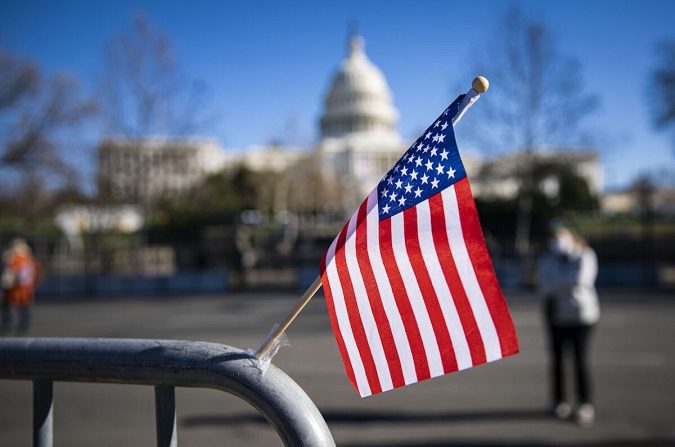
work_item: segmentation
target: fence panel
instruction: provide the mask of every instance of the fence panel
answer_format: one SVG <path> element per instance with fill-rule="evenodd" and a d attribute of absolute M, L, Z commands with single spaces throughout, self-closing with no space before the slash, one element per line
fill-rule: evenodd
<path fill-rule="evenodd" d="M 324 419 L 312 401 L 300 387 L 281 370 L 271 364 L 262 372 L 257 360 L 248 353 L 239 349 L 214 343 L 164 340 L 123 339 L 45 338 L 0 338 L 0 379 L 34 380 L 34 419 L 36 446 L 51 446 L 52 404 L 51 381 L 62 381 L 155 385 L 156 397 L 158 446 L 176 446 L 174 387 L 195 387 L 216 389 L 235 395 L 249 403 L 265 417 L 277 432 L 286 446 L 326 447 L 335 445 Z"/>

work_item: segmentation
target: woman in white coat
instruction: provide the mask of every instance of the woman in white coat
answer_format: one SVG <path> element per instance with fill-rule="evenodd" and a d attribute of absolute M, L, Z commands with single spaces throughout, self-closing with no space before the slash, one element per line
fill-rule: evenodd
<path fill-rule="evenodd" d="M 544 303 L 544 308 L 551 350 L 551 363 L 552 409 L 559 418 L 566 418 L 572 415 L 572 407 L 567 398 L 564 375 L 566 353 L 570 348 L 574 356 L 577 404 L 576 419 L 580 426 L 589 427 L 595 422 L 595 408 L 593 404 L 589 368 L 587 359 L 589 339 L 592 328 L 598 322 L 600 314 L 595 283 L 598 267 L 596 254 L 578 234 L 558 224 L 554 229 L 548 252 L 539 264 L 539 291 Z"/>

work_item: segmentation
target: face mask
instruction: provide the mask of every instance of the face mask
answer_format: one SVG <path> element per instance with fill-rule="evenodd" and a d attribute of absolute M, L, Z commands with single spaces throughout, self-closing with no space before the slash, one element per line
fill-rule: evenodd
<path fill-rule="evenodd" d="M 575 246 L 574 241 L 572 237 L 568 235 L 563 233 L 556 236 L 551 240 L 549 245 L 552 252 L 563 255 L 567 255 L 571 254 L 574 250 Z"/>

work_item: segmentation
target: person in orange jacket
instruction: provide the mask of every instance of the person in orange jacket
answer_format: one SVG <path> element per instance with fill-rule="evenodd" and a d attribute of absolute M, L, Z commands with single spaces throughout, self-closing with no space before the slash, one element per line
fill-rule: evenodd
<path fill-rule="evenodd" d="M 5 262 L 2 274 L 2 282 L 3 296 L 1 310 L 1 321 L 0 332 L 4 335 L 11 329 L 13 308 L 18 308 L 19 320 L 16 332 L 20 335 L 26 334 L 30 326 L 30 310 L 34 300 L 35 290 L 41 276 L 41 267 L 32 255 L 31 250 L 24 239 L 15 239 L 11 244 L 10 248 L 3 257 Z"/>

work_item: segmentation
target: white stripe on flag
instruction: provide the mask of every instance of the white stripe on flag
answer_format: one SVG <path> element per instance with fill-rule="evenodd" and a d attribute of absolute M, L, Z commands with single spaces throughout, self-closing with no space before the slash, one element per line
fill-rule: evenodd
<path fill-rule="evenodd" d="M 485 347 L 487 362 L 502 358 L 498 335 L 471 261 L 466 245 L 462 229 L 456 193 L 454 185 L 447 188 L 442 192 L 443 204 L 449 243 L 453 257 L 457 266 L 458 272 L 470 304 Z"/>
<path fill-rule="evenodd" d="M 366 231 L 363 224 L 361 228 L 356 229 L 357 213 L 350 220 L 348 226 L 347 234 L 351 236 L 346 240 L 345 245 L 346 264 L 352 283 L 360 317 L 365 333 L 369 347 L 368 348 L 372 352 L 374 361 L 382 391 L 385 391 L 393 388 L 391 376 L 377 326 L 372 311 L 365 286 L 356 255 L 356 231 Z"/>
<path fill-rule="evenodd" d="M 326 266 L 334 261 L 335 251 L 335 247 L 333 247 L 333 250 L 330 250 L 330 246 L 328 251 L 327 249 L 325 261 Z M 354 228 L 348 227 L 345 236 L 345 241 L 352 237 Z M 358 215 L 359 208 L 357 208 L 350 218 L 350 220 L 346 223 L 350 223 L 351 219 L 356 219 Z M 342 227 L 341 230 L 333 240 L 332 244 L 336 244 L 339 238 L 342 231 Z"/>
<path fill-rule="evenodd" d="M 401 318 L 383 262 L 380 250 L 379 235 L 379 211 L 377 203 L 377 189 L 368 196 L 367 215 L 367 236 L 368 254 L 382 302 L 383 307 L 389 322 L 401 365 L 405 383 L 410 384 L 418 381 L 411 349 L 403 322 Z"/>
<path fill-rule="evenodd" d="M 463 327 L 443 271 L 439 261 L 433 237 L 429 201 L 425 200 L 417 205 L 418 238 L 423 259 L 430 276 L 433 280 L 432 284 L 440 305 L 451 339 L 459 370 L 472 367 L 471 356 Z"/>
<path fill-rule="evenodd" d="M 360 395 L 365 397 L 372 394 L 368 382 L 365 371 L 352 331 L 345 303 L 341 284 L 337 273 L 337 269 L 334 258 L 337 240 L 336 238 L 331 245 L 327 253 L 326 259 L 331 259 L 330 263 L 326 265 L 326 270 L 332 293 L 335 312 L 337 319 L 340 332 L 342 335 L 354 373 Z"/>
<path fill-rule="evenodd" d="M 404 221 L 404 213 L 400 212 L 390 218 L 391 222 L 391 231 L 392 245 L 395 261 L 402 278 L 416 320 L 418 324 L 426 353 L 431 377 L 435 377 L 444 374 L 440 351 L 427 309 L 405 246 Z"/>

